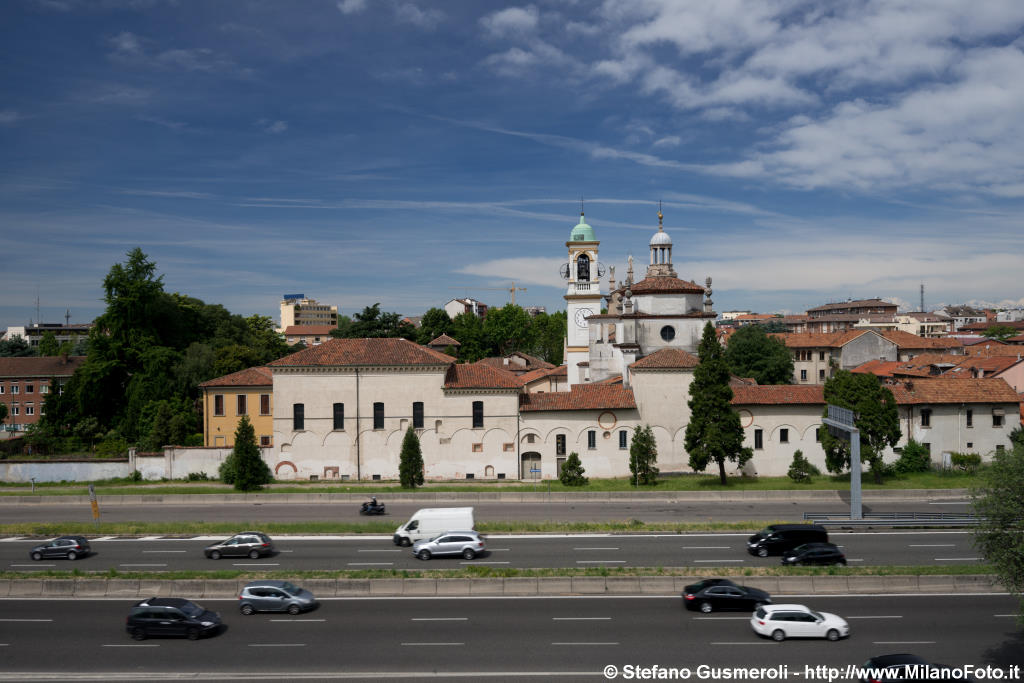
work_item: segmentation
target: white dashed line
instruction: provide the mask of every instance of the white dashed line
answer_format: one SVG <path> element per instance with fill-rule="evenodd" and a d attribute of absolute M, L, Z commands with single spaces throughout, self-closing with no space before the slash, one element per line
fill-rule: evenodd
<path fill-rule="evenodd" d="M 351 562 L 346 564 L 349 566 L 391 566 L 395 563 L 391 562 L 355 562 Z"/>
<path fill-rule="evenodd" d="M 552 617 L 552 620 L 557 621 L 604 621 L 612 619 L 612 617 Z"/>
<path fill-rule="evenodd" d="M 573 549 L 576 551 L 617 551 L 621 549 L 617 547 L 577 547 Z"/>
<path fill-rule="evenodd" d="M 161 564 L 144 564 L 136 563 L 134 564 L 121 564 L 118 566 L 125 567 L 164 567 L 169 566 L 165 563 Z"/>
<path fill-rule="evenodd" d="M 468 618 L 464 617 L 450 617 L 446 618 L 411 618 L 410 620 L 415 622 L 416 621 L 468 621 Z"/>
<path fill-rule="evenodd" d="M 247 645 L 250 647 L 304 647 L 307 645 L 303 643 L 251 643 Z"/>
<path fill-rule="evenodd" d="M 621 643 L 615 642 L 552 642 L 551 646 L 617 646 Z"/>
<path fill-rule="evenodd" d="M 403 646 L 462 646 L 466 643 L 460 642 L 404 642 L 400 644 Z"/>

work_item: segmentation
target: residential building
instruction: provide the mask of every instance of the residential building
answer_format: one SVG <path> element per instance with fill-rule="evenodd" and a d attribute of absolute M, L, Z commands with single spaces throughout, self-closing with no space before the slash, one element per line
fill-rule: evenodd
<path fill-rule="evenodd" d="M 290 346 L 301 342 L 307 346 L 316 346 L 331 338 L 331 331 L 337 329 L 337 326 L 321 325 L 304 325 L 300 326 L 294 326 L 286 328 L 283 333 L 287 344 Z"/>
<path fill-rule="evenodd" d="M 80 341 L 87 339 L 95 323 L 74 324 L 44 323 L 34 323 L 23 326 L 11 326 L 7 328 L 5 339 L 10 340 L 17 336 L 21 336 L 32 348 L 38 347 L 46 332 L 53 334 L 58 345 L 66 343 L 76 344 Z"/>
<path fill-rule="evenodd" d="M 76 370 L 87 358 L 83 356 L 53 356 L 49 357 L 0 357 L 0 403 L 7 405 L 8 415 L 0 430 L 0 438 L 11 438 L 22 436 L 29 426 L 37 423 L 43 412 L 44 399 L 52 391 L 63 393 L 64 386 Z"/>
<path fill-rule="evenodd" d="M 485 317 L 488 309 L 487 305 L 474 299 L 468 298 L 463 298 L 459 299 L 453 299 L 449 301 L 444 305 L 444 309 L 448 315 L 452 320 L 459 315 L 465 313 L 470 313 L 481 318 Z"/>
<path fill-rule="evenodd" d="M 235 434 L 240 418 L 247 414 L 253 426 L 257 444 L 264 448 L 273 446 L 273 381 L 271 371 L 265 367 L 254 367 L 204 382 L 198 385 L 202 393 L 204 446 L 214 448 L 233 447 Z"/>
<path fill-rule="evenodd" d="M 950 319 L 952 326 L 952 331 L 957 331 L 966 325 L 977 323 L 985 323 L 987 319 L 984 311 L 978 310 L 972 307 L 965 305 L 949 305 L 935 312 Z"/>
<path fill-rule="evenodd" d="M 301 326 L 312 326 L 337 328 L 338 324 L 338 306 L 323 304 L 302 294 L 296 295 L 285 295 L 280 304 L 280 324 L 279 331 L 284 332 L 290 328 Z"/>

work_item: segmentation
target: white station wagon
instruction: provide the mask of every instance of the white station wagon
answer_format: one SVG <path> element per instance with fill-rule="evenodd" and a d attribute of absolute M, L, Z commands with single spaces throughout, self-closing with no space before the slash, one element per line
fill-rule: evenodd
<path fill-rule="evenodd" d="M 758 607 L 752 615 L 750 624 L 755 632 L 763 636 L 769 636 L 776 641 L 782 641 L 788 638 L 826 638 L 832 642 L 850 635 L 849 624 L 843 619 L 835 614 L 815 611 L 803 605 L 797 604 L 777 604 Z"/>

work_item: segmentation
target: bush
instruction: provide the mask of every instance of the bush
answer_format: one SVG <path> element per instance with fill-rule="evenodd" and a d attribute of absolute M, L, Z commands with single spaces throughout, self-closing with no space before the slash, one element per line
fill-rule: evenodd
<path fill-rule="evenodd" d="M 806 459 L 800 449 L 794 452 L 793 460 L 787 473 L 790 479 L 796 482 L 803 483 L 811 483 L 813 476 L 821 474 L 820 470 Z"/>
<path fill-rule="evenodd" d="M 585 471 L 577 452 L 571 452 L 563 466 L 559 476 L 561 483 L 566 486 L 583 486 L 588 483 L 588 479 L 584 475 Z"/>
<path fill-rule="evenodd" d="M 192 472 L 187 475 L 187 481 L 208 481 L 212 479 L 203 471 L 198 472 Z"/>
<path fill-rule="evenodd" d="M 109 458 L 122 457 L 128 454 L 128 443 L 125 439 L 115 435 L 109 435 L 96 445 L 96 453 L 98 457 L 105 458 Z"/>
<path fill-rule="evenodd" d="M 897 460 L 892 466 L 893 472 L 897 474 L 902 474 L 914 472 L 925 472 L 930 470 L 931 466 L 930 455 L 928 449 L 922 444 L 912 439 L 910 439 Z"/>
<path fill-rule="evenodd" d="M 951 455 L 951 464 L 953 468 L 970 473 L 975 473 L 981 464 L 981 455 L 974 453 L 963 453 L 953 452 Z"/>

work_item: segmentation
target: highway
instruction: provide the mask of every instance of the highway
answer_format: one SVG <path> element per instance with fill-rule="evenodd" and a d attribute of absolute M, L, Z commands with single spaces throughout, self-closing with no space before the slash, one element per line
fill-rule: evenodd
<path fill-rule="evenodd" d="M 657 501 L 532 502 L 526 503 L 511 502 L 391 503 L 382 496 L 389 513 L 381 517 L 359 516 L 357 503 L 275 503 L 272 498 L 260 503 L 225 503 L 217 496 L 198 496 L 188 504 L 106 504 L 101 497 L 99 504 L 102 522 L 155 522 L 192 521 L 245 523 L 250 520 L 273 520 L 279 522 L 330 521 L 346 523 L 385 520 L 396 526 L 405 521 L 419 508 L 467 505 L 475 508 L 477 522 L 516 521 L 609 522 L 637 519 L 646 522 L 690 523 L 759 521 L 801 521 L 804 511 L 817 512 L 849 513 L 849 505 L 841 502 L 822 502 L 763 500 L 736 502 L 702 501 L 677 502 Z M 0 498 L 0 518 L 6 523 L 73 522 L 91 523 L 93 519 L 89 504 L 43 504 L 28 502 L 13 503 Z M 864 512 L 936 512 L 959 513 L 970 511 L 969 501 L 962 499 L 938 499 L 929 501 L 881 501 L 864 504 Z"/>
<path fill-rule="evenodd" d="M 11 571 L 61 570 L 104 571 L 155 571 L 228 569 L 249 570 L 459 569 L 471 564 L 504 568 L 607 567 L 751 567 L 779 565 L 779 556 L 760 558 L 747 553 L 745 545 L 748 533 L 695 533 L 691 534 L 534 534 L 514 535 L 498 534 L 486 536 L 489 552 L 469 562 L 460 557 L 435 558 L 426 563 L 413 557 L 409 548 L 396 547 L 389 536 L 283 536 L 275 539 L 277 554 L 258 559 L 226 558 L 217 561 L 204 558 L 202 548 L 223 537 L 164 538 L 160 537 L 134 538 L 101 537 L 90 540 L 95 554 L 72 562 L 61 559 L 30 560 L 28 550 L 40 540 L 16 536 L 0 539 L 0 569 Z M 830 540 L 841 546 L 851 566 L 904 565 L 954 565 L 981 562 L 981 555 L 974 549 L 970 530 L 901 531 L 861 530 L 830 533 Z"/>
<path fill-rule="evenodd" d="M 194 642 L 181 639 L 130 640 L 123 627 L 131 600 L 2 600 L 0 626 L 0 680 L 40 680 L 273 679 L 396 679 L 425 677 L 447 679 L 602 681 L 605 666 L 686 667 L 697 681 L 698 667 L 789 667 L 784 680 L 814 680 L 804 667 L 860 665 L 873 655 L 906 651 L 949 665 L 990 665 L 1004 669 L 1024 663 L 1024 640 L 1014 618 L 1017 602 L 1006 595 L 933 596 L 885 596 L 794 596 L 783 600 L 842 615 L 851 625 L 851 637 L 838 642 L 816 640 L 773 642 L 753 634 L 747 613 L 702 614 L 682 610 L 680 596 L 544 598 L 331 599 L 317 610 L 300 615 L 239 615 L 234 601 L 204 601 L 205 606 L 221 613 L 227 628 L 220 635 Z"/>

